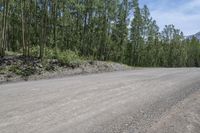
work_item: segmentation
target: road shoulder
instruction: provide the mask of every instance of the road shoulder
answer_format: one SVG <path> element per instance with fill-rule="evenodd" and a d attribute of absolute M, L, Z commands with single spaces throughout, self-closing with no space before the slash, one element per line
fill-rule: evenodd
<path fill-rule="evenodd" d="M 192 94 L 187 98 L 180 102 L 175 106 L 166 114 L 156 123 L 154 123 L 152 127 L 149 129 L 148 133 L 198 133 L 200 130 L 200 91 L 198 91 L 193 94 Z"/>

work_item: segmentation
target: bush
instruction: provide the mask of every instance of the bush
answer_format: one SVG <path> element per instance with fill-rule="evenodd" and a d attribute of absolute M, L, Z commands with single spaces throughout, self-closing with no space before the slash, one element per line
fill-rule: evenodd
<path fill-rule="evenodd" d="M 45 58 L 49 59 L 53 59 L 56 58 L 55 50 L 47 47 L 45 49 Z M 36 47 L 32 47 L 30 50 L 30 55 L 34 56 L 35 57 L 39 57 L 40 55 L 40 47 L 38 46 Z"/>
<path fill-rule="evenodd" d="M 33 46 L 35 47 L 31 47 L 30 51 L 30 55 L 32 55 L 34 57 L 39 57 L 39 53 L 40 49 L 39 46 Z"/>
<path fill-rule="evenodd" d="M 70 50 L 68 50 L 64 52 L 59 52 L 57 56 L 58 61 L 63 65 L 68 65 L 66 66 L 73 67 L 74 68 L 79 66 L 81 63 L 81 59 L 79 55 L 77 53 Z"/>
<path fill-rule="evenodd" d="M 8 71 L 8 67 L 4 67 L 0 66 L 0 74 L 6 74 Z"/>
<path fill-rule="evenodd" d="M 35 69 L 30 66 L 26 67 L 25 68 L 21 70 L 21 74 L 20 75 L 24 76 L 22 77 L 27 77 L 35 74 L 36 73 L 36 69 Z"/>
<path fill-rule="evenodd" d="M 56 58 L 56 54 L 55 49 L 47 48 L 45 48 L 45 57 L 48 59 L 55 59 Z"/>
<path fill-rule="evenodd" d="M 21 75 L 21 71 L 19 67 L 20 66 L 14 65 L 12 65 L 9 69 L 9 71 L 14 73 L 18 75 Z"/>
<path fill-rule="evenodd" d="M 27 77 L 36 73 L 36 70 L 30 66 L 23 66 L 23 68 L 18 67 L 20 66 L 14 65 L 10 67 L 9 70 L 11 72 L 15 73 L 15 74 L 23 77 Z"/>
<path fill-rule="evenodd" d="M 55 49 L 53 49 L 46 47 L 45 50 L 45 59 L 57 59 L 60 64 L 65 66 L 74 67 L 72 68 L 78 67 L 81 63 L 82 59 L 80 57 L 77 52 L 74 52 L 70 50 L 63 51 L 57 50 L 57 53 Z M 40 56 L 39 55 L 39 47 L 32 47 L 31 50 L 31 55 L 35 56 L 36 57 Z M 51 67 L 47 67 L 47 70 L 52 70 L 52 68 Z M 47 64 L 45 63 L 47 62 L 43 63 L 43 64 Z"/>

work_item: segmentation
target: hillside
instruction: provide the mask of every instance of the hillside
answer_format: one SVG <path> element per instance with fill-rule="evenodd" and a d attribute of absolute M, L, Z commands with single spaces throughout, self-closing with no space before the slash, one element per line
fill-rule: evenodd
<path fill-rule="evenodd" d="M 194 37 L 198 39 L 199 41 L 200 39 L 200 32 L 197 33 L 193 35 L 191 35 L 186 38 L 191 39 Z"/>

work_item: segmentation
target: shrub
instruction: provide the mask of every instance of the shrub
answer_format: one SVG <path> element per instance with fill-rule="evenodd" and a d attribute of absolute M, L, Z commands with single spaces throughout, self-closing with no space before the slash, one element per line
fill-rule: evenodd
<path fill-rule="evenodd" d="M 45 58 L 49 59 L 53 59 L 56 58 L 55 50 L 47 47 L 45 49 Z M 40 47 L 38 46 L 36 47 L 32 47 L 30 51 L 30 54 L 35 57 L 39 57 L 40 55 Z"/>
<path fill-rule="evenodd" d="M 48 59 L 55 59 L 56 58 L 56 54 L 55 49 L 47 48 L 45 48 L 45 57 Z"/>
<path fill-rule="evenodd" d="M 66 66 L 73 67 L 74 68 L 79 66 L 81 63 L 81 59 L 79 55 L 77 53 L 70 50 L 68 50 L 64 52 L 59 52 L 57 56 L 58 61 L 63 65 L 68 65 Z"/>
<path fill-rule="evenodd" d="M 30 55 L 34 56 L 35 57 L 39 57 L 39 53 L 40 49 L 39 46 L 33 46 L 35 47 L 31 47 L 30 51 Z"/>
<path fill-rule="evenodd" d="M 23 66 L 23 68 L 18 67 L 20 66 L 14 65 L 10 67 L 9 70 L 11 72 L 15 73 L 15 74 L 23 77 L 27 77 L 36 73 L 36 70 L 30 66 Z"/>
<path fill-rule="evenodd" d="M 12 65 L 9 69 L 9 71 L 14 73 L 18 75 L 21 75 L 21 71 L 19 67 L 20 66 L 14 65 Z"/>
<path fill-rule="evenodd" d="M 0 74 L 6 74 L 8 71 L 8 67 L 4 67 L 0 66 Z"/>
<path fill-rule="evenodd" d="M 21 74 L 20 75 L 24 77 L 27 77 L 35 74 L 36 73 L 36 69 L 35 69 L 30 66 L 26 67 L 25 68 L 21 70 Z"/>

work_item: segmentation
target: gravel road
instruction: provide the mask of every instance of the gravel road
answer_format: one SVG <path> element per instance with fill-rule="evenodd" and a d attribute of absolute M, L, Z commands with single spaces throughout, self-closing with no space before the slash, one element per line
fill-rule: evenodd
<path fill-rule="evenodd" d="M 144 69 L 129 71 L 98 74 L 78 76 L 56 79 L 45 80 L 15 83 L 0 85 L 0 133 L 199 133 L 200 129 L 200 69 L 196 68 L 177 68 L 170 69 L 160 68 L 152 69 Z"/>

